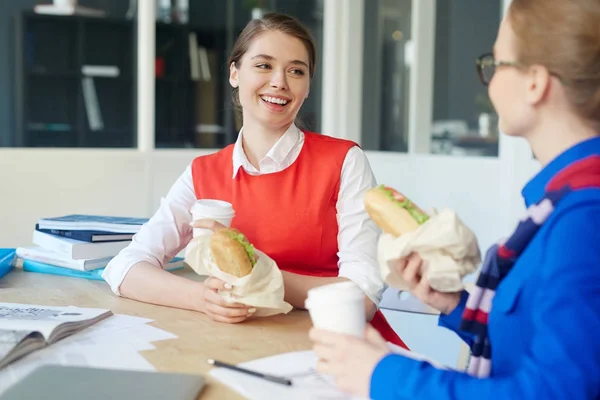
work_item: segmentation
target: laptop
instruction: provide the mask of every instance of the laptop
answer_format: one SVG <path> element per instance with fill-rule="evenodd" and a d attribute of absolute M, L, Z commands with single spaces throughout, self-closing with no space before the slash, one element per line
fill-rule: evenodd
<path fill-rule="evenodd" d="M 52 365 L 45 365 L 38 368 L 10 387 L 0 396 L 1 400 L 77 399 L 92 400 L 129 400 L 133 399 L 156 400 L 170 399 L 175 400 L 196 400 L 205 384 L 205 379 L 201 375 L 124 370 Z"/>

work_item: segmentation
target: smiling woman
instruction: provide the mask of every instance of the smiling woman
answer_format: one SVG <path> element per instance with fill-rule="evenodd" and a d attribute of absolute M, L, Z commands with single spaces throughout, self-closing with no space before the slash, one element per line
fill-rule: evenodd
<path fill-rule="evenodd" d="M 251 106 L 254 98 L 254 102 L 280 114 L 277 120 L 284 125 L 293 122 L 309 92 L 310 82 L 315 73 L 316 51 L 313 39 L 308 31 L 302 26 L 289 23 L 283 14 L 271 14 L 269 18 L 251 21 L 238 38 L 230 56 L 230 83 L 233 89 L 233 101 L 238 111 L 247 110 L 244 120 L 246 128 L 253 111 L 259 111 Z M 273 48 L 279 49 L 277 58 L 271 53 Z M 240 92 L 240 80 L 244 81 L 242 92 Z M 290 116 L 294 117 L 291 121 Z"/>
<path fill-rule="evenodd" d="M 363 151 L 353 142 L 299 129 L 294 122 L 309 92 L 316 62 L 315 45 L 308 30 L 296 19 L 283 14 L 272 13 L 250 22 L 238 37 L 230 59 L 229 82 L 234 89 L 234 101 L 241 110 L 243 126 L 235 143 L 214 154 L 197 157 L 174 185 L 156 213 L 137 235 L 134 241 L 107 266 L 104 276 L 116 293 L 138 300 L 204 312 L 215 321 L 230 323 L 242 322 L 251 316 L 253 310 L 243 305 L 226 303 L 218 293 L 225 283 L 211 277 L 203 283 L 191 282 L 163 271 L 161 263 L 184 248 L 192 237 L 190 209 L 197 199 L 218 199 L 231 203 L 236 213 L 230 225 L 242 232 L 256 248 L 271 257 L 282 271 L 285 289 L 285 301 L 302 309 L 309 289 L 338 281 L 353 281 L 363 290 L 366 315 L 373 325 L 390 343 L 405 346 L 377 309 L 384 289 L 376 258 L 376 245 L 379 231 L 366 213 L 363 200 L 365 193 L 377 184 Z M 205 227 L 216 227 L 209 222 Z"/>

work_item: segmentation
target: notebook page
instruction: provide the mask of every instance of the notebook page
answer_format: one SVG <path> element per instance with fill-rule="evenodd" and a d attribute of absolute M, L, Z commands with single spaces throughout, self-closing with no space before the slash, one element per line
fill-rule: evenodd
<path fill-rule="evenodd" d="M 0 330 L 12 330 L 39 331 L 47 341 L 55 329 L 62 324 L 68 322 L 77 322 L 94 319 L 110 310 L 88 308 L 70 307 L 58 307 L 11 303 L 0 303 Z"/>

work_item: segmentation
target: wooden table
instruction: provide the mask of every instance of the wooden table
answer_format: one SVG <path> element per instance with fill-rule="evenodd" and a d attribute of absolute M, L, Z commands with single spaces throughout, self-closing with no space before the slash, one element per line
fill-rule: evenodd
<path fill-rule="evenodd" d="M 310 349 L 311 345 L 307 333 L 311 325 L 308 312 L 295 310 L 288 314 L 256 319 L 233 325 L 213 322 L 203 314 L 194 312 L 147 304 L 115 296 L 105 282 L 25 272 L 16 268 L 0 280 L 0 302 L 7 302 L 62 306 L 70 305 L 111 309 L 116 314 L 124 314 L 154 319 L 153 325 L 177 335 L 178 339 L 154 342 L 156 349 L 140 353 L 160 371 L 199 374 L 206 376 L 208 383 L 197 399 L 242 399 L 238 394 L 208 376 L 208 372 L 211 367 L 204 361 L 210 357 L 233 363 L 237 363 L 285 352 Z M 174 272 L 195 279 L 201 278 L 189 270 Z"/>

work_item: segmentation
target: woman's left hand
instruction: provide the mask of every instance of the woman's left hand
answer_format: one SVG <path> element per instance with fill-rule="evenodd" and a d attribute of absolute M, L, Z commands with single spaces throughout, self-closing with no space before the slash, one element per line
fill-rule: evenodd
<path fill-rule="evenodd" d="M 370 393 L 370 384 L 372 373 L 376 366 L 383 357 L 391 352 L 386 342 L 381 336 L 371 325 L 367 324 L 365 339 L 312 328 L 308 334 L 314 343 L 313 349 L 318 357 L 317 370 L 321 373 L 333 376 L 339 388 L 343 391 L 351 394 L 368 398 Z"/>

